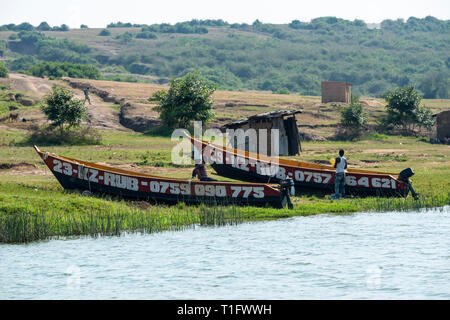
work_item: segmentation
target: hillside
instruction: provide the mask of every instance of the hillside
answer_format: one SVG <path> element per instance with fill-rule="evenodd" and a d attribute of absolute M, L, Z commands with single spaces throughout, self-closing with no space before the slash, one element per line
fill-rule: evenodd
<path fill-rule="evenodd" d="M 143 132 L 159 124 L 158 114 L 153 110 L 154 104 L 148 100 L 153 93 L 161 89 L 169 89 L 165 85 L 98 80 L 65 78 L 61 80 L 52 80 L 15 73 L 11 73 L 9 79 L 0 79 L 0 84 L 14 92 L 20 92 L 35 101 L 36 105 L 28 107 L 23 106 L 17 111 L 21 117 L 29 120 L 24 124 L 10 124 L 16 127 L 27 128 L 31 123 L 42 124 L 46 122 L 45 117 L 39 109 L 38 102 L 50 89 L 53 84 L 63 85 L 70 88 L 74 91 L 77 98 L 83 99 L 84 95 L 81 88 L 90 86 L 92 105 L 88 105 L 88 111 L 89 125 L 98 129 L 121 131 L 134 131 Z M 254 91 L 247 91 L 243 92 L 235 91 L 218 90 L 213 94 L 215 116 L 211 124 L 212 127 L 219 127 L 226 123 L 244 118 L 255 114 L 282 109 L 301 109 L 303 113 L 296 115 L 299 130 L 305 139 L 320 140 L 326 140 L 334 135 L 341 117 L 339 105 L 332 103 L 322 104 L 320 96 L 303 96 L 292 94 L 276 94 L 268 92 Z M 384 99 L 364 97 L 360 100 L 369 117 L 369 125 L 374 126 L 381 117 L 385 115 L 385 103 Z M 450 101 L 446 99 L 424 99 L 423 103 L 435 113 L 449 109 Z M 0 118 L 8 113 L 7 107 L 3 113 L 0 108 Z M 8 105 L 8 101 L 0 102 L 0 104 Z"/>
<path fill-rule="evenodd" d="M 243 24 L 229 24 L 220 20 L 193 21 L 171 25 L 136 25 L 120 23 L 109 25 L 105 32 L 100 29 L 74 29 L 66 31 L 43 31 L 27 25 L 0 27 L 0 49 L 7 60 L 8 67 L 13 70 L 25 70 L 39 61 L 56 61 L 96 65 L 106 79 L 141 81 L 165 84 L 174 76 L 181 76 L 196 69 L 224 90 L 253 90 L 306 95 L 320 95 L 320 84 L 322 80 L 352 82 L 354 94 L 377 98 L 393 87 L 415 84 L 426 98 L 449 98 L 450 34 L 450 22 L 428 17 L 421 19 L 411 17 L 407 22 L 387 20 L 382 22 L 379 29 L 370 27 L 360 20 L 350 21 L 325 16 L 305 23 L 296 20 L 286 25 L 267 24 L 256 21 L 251 25 Z"/>

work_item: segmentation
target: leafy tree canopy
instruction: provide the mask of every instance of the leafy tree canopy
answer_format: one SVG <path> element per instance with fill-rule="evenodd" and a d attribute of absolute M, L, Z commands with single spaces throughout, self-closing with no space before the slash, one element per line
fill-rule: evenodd
<path fill-rule="evenodd" d="M 199 72 L 192 72 L 181 78 L 172 79 L 170 82 L 170 87 L 168 91 L 161 90 L 153 94 L 152 100 L 157 101 L 158 105 L 154 108 L 160 115 L 160 117 L 164 124 L 170 127 L 175 127 L 186 128 L 190 126 L 192 121 L 198 121 L 207 122 L 213 117 L 212 106 L 214 101 L 210 98 L 216 89 L 215 85 L 207 81 L 201 76 Z"/>
<path fill-rule="evenodd" d="M 0 78 L 8 78 L 9 74 L 9 70 L 8 69 L 2 61 L 0 61 Z"/>
<path fill-rule="evenodd" d="M 392 125 L 397 126 L 402 128 L 404 133 L 414 133 L 415 126 L 430 128 L 433 126 L 434 122 L 431 111 L 427 108 L 420 104 L 422 99 L 419 93 L 415 90 L 414 86 L 407 86 L 405 87 L 399 87 L 391 91 L 389 91 L 383 96 L 388 104 L 386 105 L 387 115 L 385 122 Z"/>
<path fill-rule="evenodd" d="M 51 126 L 59 128 L 61 132 L 72 127 L 80 125 L 81 122 L 85 116 L 86 112 L 86 108 L 84 106 L 84 101 L 79 99 L 75 99 L 72 91 L 62 86 L 54 85 L 51 92 L 48 93 L 44 98 L 44 103 L 41 107 L 41 109 L 50 121 L 52 122 Z"/>

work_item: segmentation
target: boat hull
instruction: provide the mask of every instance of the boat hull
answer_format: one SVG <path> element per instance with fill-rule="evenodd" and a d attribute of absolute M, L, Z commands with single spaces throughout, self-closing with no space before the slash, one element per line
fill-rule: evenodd
<path fill-rule="evenodd" d="M 278 178 L 275 176 L 261 175 L 255 172 L 242 170 L 229 165 L 212 163 L 211 165 L 218 175 L 247 182 L 272 183 L 280 183 L 285 180 Z M 346 195 L 367 196 L 405 197 L 408 195 L 409 189 L 377 188 L 370 188 L 351 186 L 347 184 L 345 188 Z M 326 184 L 322 183 L 296 181 L 294 180 L 295 189 L 297 195 L 308 193 L 317 193 L 319 192 L 328 194 L 330 193 L 334 193 L 335 189 L 334 182 L 334 176 L 333 174 L 331 182 Z M 365 176 L 368 180 L 373 177 Z M 296 176 L 295 175 L 289 175 L 289 177 Z M 390 178 L 386 181 L 392 181 Z"/>
<path fill-rule="evenodd" d="M 191 142 L 197 148 L 202 148 L 203 157 L 216 171 L 219 175 L 244 181 L 268 183 L 280 183 L 290 178 L 294 183 L 297 194 L 322 192 L 327 193 L 334 193 L 335 168 L 329 166 L 319 165 L 292 160 L 272 158 L 238 150 L 215 145 L 190 137 Z M 345 192 L 352 195 L 365 196 L 406 197 L 409 191 L 408 186 L 395 175 L 390 173 L 382 173 L 371 171 L 352 169 L 346 173 Z"/>
<path fill-rule="evenodd" d="M 36 146 L 36 150 L 64 189 L 73 190 L 89 191 L 93 193 L 101 193 L 126 198 L 153 202 L 176 203 L 180 202 L 189 203 L 226 204 L 261 206 L 268 206 L 279 208 L 286 206 L 288 200 L 285 192 L 279 190 L 275 185 L 261 184 L 218 182 L 207 182 L 168 178 L 149 175 L 139 174 L 134 172 L 58 156 L 40 151 Z"/>

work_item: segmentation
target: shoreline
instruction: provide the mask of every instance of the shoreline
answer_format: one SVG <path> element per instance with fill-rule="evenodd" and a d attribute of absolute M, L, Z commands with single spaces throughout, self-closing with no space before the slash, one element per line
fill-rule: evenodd
<path fill-rule="evenodd" d="M 450 205 L 450 193 L 438 195 L 436 194 L 424 195 L 417 201 L 410 198 L 349 198 L 341 200 L 331 200 L 327 198 L 307 197 L 292 197 L 294 210 L 238 206 L 223 206 L 187 205 L 180 203 L 173 205 L 150 204 L 143 201 L 126 201 L 122 199 L 99 195 L 88 197 L 82 196 L 80 192 L 69 192 L 51 188 L 44 189 L 24 184 L 0 183 L 0 243 L 25 243 L 69 237 L 88 236 L 94 237 L 103 236 L 120 236 L 123 232 L 149 234 L 155 232 L 184 230 L 196 225 L 205 226 L 222 226 L 254 221 L 266 221 L 301 216 L 324 214 L 350 214 L 358 212 L 378 212 L 418 210 L 424 208 L 436 208 Z"/>

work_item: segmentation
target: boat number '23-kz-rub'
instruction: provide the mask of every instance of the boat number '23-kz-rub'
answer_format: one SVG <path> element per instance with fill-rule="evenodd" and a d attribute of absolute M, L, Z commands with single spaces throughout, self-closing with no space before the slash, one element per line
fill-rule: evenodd
<path fill-rule="evenodd" d="M 34 148 L 51 171 L 64 189 L 78 189 L 82 191 L 86 191 L 115 195 L 133 199 L 150 200 L 159 202 L 212 203 L 264 206 L 268 205 L 277 208 L 292 207 L 289 194 L 293 188 L 292 180 L 283 181 L 279 184 L 247 183 L 233 182 L 195 181 L 156 176 L 120 169 L 98 164 L 69 158 L 42 151 L 36 145 Z"/>

